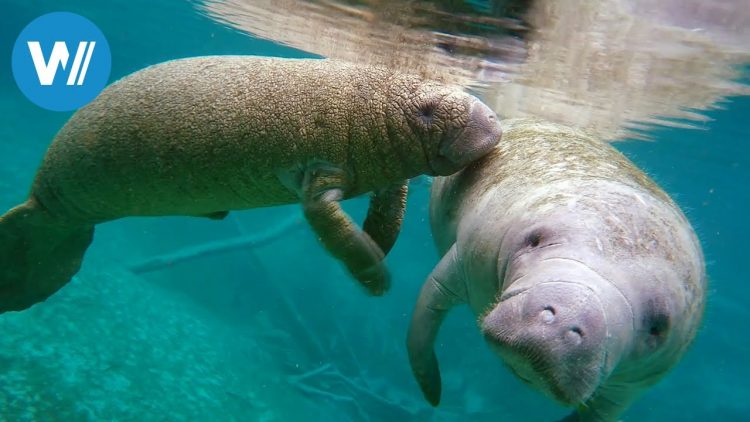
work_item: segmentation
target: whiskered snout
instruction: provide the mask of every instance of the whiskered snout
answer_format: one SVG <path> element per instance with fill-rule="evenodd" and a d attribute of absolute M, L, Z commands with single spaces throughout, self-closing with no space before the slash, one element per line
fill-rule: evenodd
<path fill-rule="evenodd" d="M 605 312 L 595 292 L 580 283 L 560 281 L 551 281 L 537 284 L 522 290 L 508 292 L 482 322 L 482 330 L 486 339 L 518 376 L 562 403 L 571 405 L 583 402 L 593 394 L 605 375 L 607 358 L 606 351 L 607 334 Z"/>
<path fill-rule="evenodd" d="M 502 133 L 499 120 L 494 112 L 486 105 L 479 100 L 475 99 L 470 107 L 468 122 L 461 132 L 455 138 L 444 140 L 440 147 L 440 155 L 451 162 L 452 166 L 459 170 L 487 154 L 499 143 Z"/>

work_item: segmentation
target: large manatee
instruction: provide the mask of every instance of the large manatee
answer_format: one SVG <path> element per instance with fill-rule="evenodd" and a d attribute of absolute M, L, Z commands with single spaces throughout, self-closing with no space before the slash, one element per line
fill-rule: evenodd
<path fill-rule="evenodd" d="M 706 285 L 702 249 L 688 221 L 668 195 L 610 145 L 567 127 L 542 121 L 520 119 L 503 122 L 503 139 L 493 152 L 451 177 L 437 178 L 432 188 L 431 217 L 433 233 L 442 259 L 425 282 L 414 311 L 408 338 L 408 349 L 413 372 L 430 404 L 438 405 L 442 386 L 433 344 L 445 315 L 454 306 L 466 302 L 475 314 L 485 339 L 513 372 L 525 382 L 563 404 L 577 407 L 568 420 L 614 421 L 643 390 L 658 381 L 678 361 L 696 334 L 704 309 Z"/>
<path fill-rule="evenodd" d="M 328 251 L 344 262 L 351 273 L 370 293 L 381 294 L 388 286 L 388 273 L 382 260 L 397 238 L 404 211 L 407 179 L 422 174 L 449 175 L 491 150 L 501 136 L 496 114 L 476 98 L 457 89 L 381 67 L 356 65 L 340 61 L 279 59 L 248 56 L 212 56 L 171 61 L 141 70 L 111 85 L 91 103 L 74 114 L 53 140 L 39 169 L 27 201 L 0 217 L 0 312 L 24 309 L 47 298 L 65 284 L 78 270 L 96 224 L 128 216 L 189 215 L 222 218 L 227 211 L 302 202 L 306 218 Z M 339 207 L 340 200 L 374 191 L 362 232 Z"/>

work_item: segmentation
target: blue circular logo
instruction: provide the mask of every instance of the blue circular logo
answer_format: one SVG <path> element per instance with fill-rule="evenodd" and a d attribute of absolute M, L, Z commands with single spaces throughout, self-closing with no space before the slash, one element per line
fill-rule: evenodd
<path fill-rule="evenodd" d="M 20 89 L 29 100 L 43 108 L 55 111 L 68 111 L 80 108 L 95 98 L 104 88 L 108 81 L 111 68 L 111 55 L 107 40 L 97 26 L 87 19 L 79 15 L 66 12 L 55 12 L 40 16 L 25 27 L 16 40 L 12 54 L 12 69 L 15 80 Z"/>

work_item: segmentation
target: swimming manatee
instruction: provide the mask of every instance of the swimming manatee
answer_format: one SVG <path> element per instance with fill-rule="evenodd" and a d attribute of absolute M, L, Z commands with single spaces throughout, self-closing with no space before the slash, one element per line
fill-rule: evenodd
<path fill-rule="evenodd" d="M 357 280 L 372 294 L 383 294 L 390 279 L 382 260 L 396 240 L 403 218 L 408 178 L 423 174 L 448 176 L 491 150 L 502 135 L 495 113 L 474 97 L 457 89 L 386 69 L 328 60 L 283 59 L 246 56 L 215 56 L 175 60 L 143 69 L 109 86 L 96 99 L 73 115 L 53 140 L 35 178 L 28 200 L 0 217 L 0 312 L 24 309 L 54 294 L 78 271 L 96 224 L 128 216 L 186 215 L 222 219 L 229 211 L 301 202 L 307 219 L 327 251 L 342 261 Z M 338 201 L 370 192 L 374 193 L 362 232 L 342 211 Z"/>
<path fill-rule="evenodd" d="M 577 408 L 566 420 L 614 421 L 643 390 L 657 382 L 679 360 L 699 329 L 706 296 L 706 282 L 702 249 L 687 219 L 667 194 L 614 148 L 577 130 L 539 120 L 514 119 L 503 122 L 503 138 L 495 150 L 454 176 L 436 178 L 432 188 L 430 209 L 432 229 L 442 259 L 426 280 L 414 310 L 407 342 L 412 370 L 427 400 L 437 406 L 441 393 L 441 379 L 433 345 L 445 315 L 455 305 L 467 303 L 475 315 L 484 338 L 516 376 L 562 404 Z"/>

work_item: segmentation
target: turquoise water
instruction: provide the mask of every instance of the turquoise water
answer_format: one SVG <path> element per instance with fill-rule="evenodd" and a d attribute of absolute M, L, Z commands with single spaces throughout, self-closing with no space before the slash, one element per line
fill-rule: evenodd
<path fill-rule="evenodd" d="M 428 407 L 410 373 L 404 342 L 412 306 L 423 280 L 437 261 L 427 221 L 428 191 L 423 183 L 413 184 L 404 229 L 387 262 L 394 275 L 392 290 L 383 298 L 366 298 L 337 263 L 324 252 L 308 228 L 296 222 L 302 217 L 297 206 L 232 213 L 224 222 L 189 218 L 133 218 L 101 225 L 80 274 L 61 293 L 27 311 L 0 315 L 0 420 L 425 420 L 512 420 L 549 421 L 568 413 L 515 379 L 486 347 L 467 308 L 450 314 L 438 340 L 444 383 L 443 402 L 437 410 Z M 654 421 L 750 420 L 750 343 L 747 339 L 748 299 L 745 240 L 750 236 L 746 210 L 750 207 L 750 131 L 745 127 L 750 111 L 749 98 L 731 98 L 698 130 L 661 129 L 651 132 L 654 142 L 626 141 L 616 145 L 660 183 L 684 209 L 703 242 L 710 279 L 709 301 L 704 326 L 690 351 L 674 371 L 633 405 L 623 419 Z M 113 57 L 111 81 L 151 64 L 174 58 L 210 54 L 246 54 L 304 57 L 311 55 L 237 33 L 198 14 L 190 2 L 106 1 L 2 1 L 0 23 L 0 207 L 4 211 L 22 201 L 48 143 L 71 114 L 45 111 L 29 103 L 17 89 L 10 73 L 10 51 L 18 33 L 31 19 L 50 11 L 65 10 L 81 14 L 98 24 L 108 38 Z M 277 225 L 286 225 L 283 234 L 264 244 L 174 264 L 138 275 L 127 270 L 150 258 L 197 245 L 266 232 Z M 354 199 L 345 208 L 360 222 L 367 202 Z"/>

